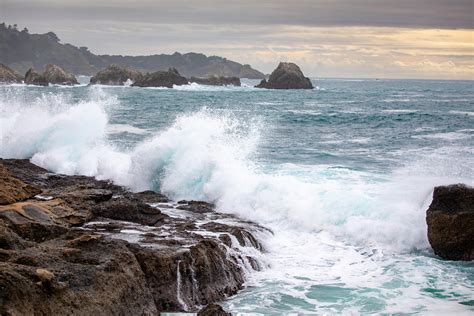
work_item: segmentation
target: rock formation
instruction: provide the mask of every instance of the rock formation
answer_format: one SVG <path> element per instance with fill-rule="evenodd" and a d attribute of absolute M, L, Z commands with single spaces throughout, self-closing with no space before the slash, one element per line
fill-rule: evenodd
<path fill-rule="evenodd" d="M 0 84 L 2 84 L 21 83 L 22 79 L 20 75 L 18 74 L 13 70 L 5 65 L 4 64 L 0 63 Z"/>
<path fill-rule="evenodd" d="M 133 82 L 143 78 L 143 73 L 135 69 L 129 67 L 125 68 L 122 68 L 114 64 L 112 64 L 101 70 L 93 76 L 90 80 L 90 84 L 116 85 L 124 85 L 129 79 Z"/>
<path fill-rule="evenodd" d="M 280 62 L 277 68 L 273 71 L 269 77 L 268 81 L 264 78 L 256 88 L 279 89 L 313 89 L 310 79 L 304 76 L 300 68 L 294 63 L 290 63 Z"/>
<path fill-rule="evenodd" d="M 195 77 L 190 77 L 189 81 L 204 85 L 223 86 L 230 85 L 237 86 L 241 86 L 241 82 L 239 78 L 237 77 L 212 76 L 207 78 Z"/>
<path fill-rule="evenodd" d="M 220 305 L 216 304 L 209 304 L 198 312 L 197 315 L 198 316 L 230 316 L 231 314 L 226 312 Z"/>
<path fill-rule="evenodd" d="M 436 255 L 448 260 L 474 260 L 474 188 L 460 184 L 455 185 L 435 187 L 433 195 L 433 200 L 427 211 L 428 239 Z"/>
<path fill-rule="evenodd" d="M 38 73 L 34 68 L 30 68 L 25 75 L 25 82 L 26 84 L 46 86 L 50 83 L 53 84 L 70 85 L 79 84 L 75 77 L 71 74 L 65 71 L 61 67 L 52 64 L 48 64 L 42 74 Z"/>
<path fill-rule="evenodd" d="M 31 68 L 26 72 L 24 81 L 26 84 L 33 85 L 47 86 L 49 84 L 48 83 L 44 77 L 33 68 Z"/>
<path fill-rule="evenodd" d="M 65 71 L 60 67 L 56 65 L 52 64 L 51 64 L 46 65 L 46 66 L 42 76 L 46 79 L 47 82 L 52 84 L 69 85 L 79 84 L 74 75 Z"/>
<path fill-rule="evenodd" d="M 24 160 L 0 160 L 0 232 L 0 314 L 13 315 L 72 315 L 156 315 L 160 312 L 196 311 L 202 306 L 211 304 L 237 292 L 243 286 L 245 271 L 262 268 L 258 255 L 263 248 L 254 234 L 269 234 L 264 228 L 214 211 L 212 204 L 196 201 L 172 203 L 163 195 L 150 191 L 133 193 L 111 183 L 84 176 L 69 176 L 53 174 Z"/>
<path fill-rule="evenodd" d="M 180 75 L 178 71 L 174 68 L 171 68 L 167 71 L 159 71 L 147 74 L 142 78 L 136 81 L 132 86 L 143 87 L 164 87 L 173 88 L 174 85 L 184 85 L 188 84 L 188 80 L 184 77 Z"/>

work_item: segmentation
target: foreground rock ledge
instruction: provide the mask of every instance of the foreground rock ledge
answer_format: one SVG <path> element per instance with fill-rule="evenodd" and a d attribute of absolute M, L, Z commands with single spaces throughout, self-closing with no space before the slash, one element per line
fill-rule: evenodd
<path fill-rule="evenodd" d="M 162 311 L 197 311 L 200 307 L 221 300 L 242 288 L 246 273 L 263 268 L 260 258 L 263 247 L 258 237 L 268 235 L 269 231 L 257 225 L 242 221 L 232 216 L 216 213 L 212 204 L 196 201 L 171 202 L 163 195 L 150 191 L 134 193 L 110 183 L 83 176 L 68 176 L 53 174 L 24 160 L 0 160 L 0 257 L 0 315 L 156 315 Z"/>
<path fill-rule="evenodd" d="M 436 255 L 448 260 L 474 260 L 474 188 L 461 184 L 436 187 L 433 193 L 433 200 L 427 211 L 428 239 Z"/>
<path fill-rule="evenodd" d="M 296 64 L 292 63 L 281 62 L 278 66 L 270 75 L 268 81 L 264 78 L 256 88 L 277 89 L 313 89 L 313 87 L 310 79 L 304 76 L 302 71 Z"/>

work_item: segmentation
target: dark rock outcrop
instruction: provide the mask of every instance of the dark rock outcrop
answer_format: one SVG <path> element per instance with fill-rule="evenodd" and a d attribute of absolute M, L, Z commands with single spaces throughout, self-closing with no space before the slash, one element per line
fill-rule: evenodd
<path fill-rule="evenodd" d="M 428 239 L 436 255 L 448 260 L 474 260 L 474 188 L 460 184 L 455 185 L 435 187 L 433 195 L 433 200 L 428 210 L 426 219 L 428 227 Z"/>
<path fill-rule="evenodd" d="M 143 78 L 144 74 L 137 70 L 129 67 L 123 68 L 116 65 L 112 64 L 101 70 L 93 76 L 90 80 L 90 84 L 115 85 L 123 85 L 130 79 L 133 83 Z"/>
<path fill-rule="evenodd" d="M 198 312 L 197 316 L 230 316 L 231 314 L 226 312 L 220 305 L 216 304 L 209 304 Z"/>
<path fill-rule="evenodd" d="M 253 234 L 267 233 L 261 227 L 214 211 L 212 204 L 196 201 L 183 201 L 179 204 L 173 203 L 160 194 L 150 191 L 135 193 L 111 183 L 84 176 L 69 176 L 53 174 L 25 160 L 0 160 L 0 198 L 4 201 L 0 208 L 0 315 L 156 315 L 160 312 L 196 311 L 202 306 L 211 304 L 237 292 L 244 284 L 245 271 L 249 269 L 259 270 L 258 259 L 251 254 L 240 252 L 255 244 L 255 254 L 264 249 Z M 211 313 L 222 311 L 210 306 Z"/>
<path fill-rule="evenodd" d="M 184 77 L 180 75 L 178 71 L 174 68 L 171 68 L 167 71 L 159 71 L 152 73 L 147 74 L 142 78 L 136 81 L 132 86 L 143 87 L 162 87 L 173 88 L 174 85 L 184 85 L 188 84 L 188 80 Z"/>
<path fill-rule="evenodd" d="M 47 80 L 39 73 L 33 68 L 31 68 L 26 72 L 24 81 L 26 84 L 33 85 L 47 86 L 48 84 Z"/>
<path fill-rule="evenodd" d="M 65 71 L 65 70 L 58 66 L 53 64 L 48 64 L 46 66 L 42 76 L 44 77 L 47 82 L 53 84 L 68 85 L 72 85 L 79 84 L 77 80 L 74 75 Z"/>
<path fill-rule="evenodd" d="M 71 74 L 65 71 L 61 67 L 52 64 L 48 64 L 42 74 L 38 73 L 34 68 L 30 68 L 25 75 L 25 80 L 24 80 L 26 84 L 35 85 L 46 86 L 50 83 L 53 84 L 68 85 L 72 85 L 79 84 L 75 77 Z"/>
<path fill-rule="evenodd" d="M 204 85 L 221 86 L 225 86 L 229 85 L 236 86 L 241 86 L 241 82 L 239 78 L 237 77 L 212 76 L 207 78 L 193 77 L 190 78 L 189 81 Z"/>
<path fill-rule="evenodd" d="M 1 63 L 0 64 L 0 84 L 22 83 L 22 77 L 13 70 L 5 65 Z"/>
<path fill-rule="evenodd" d="M 280 62 L 277 68 L 273 71 L 269 77 L 268 81 L 265 79 L 262 80 L 260 84 L 256 86 L 257 88 L 276 89 L 313 89 L 313 87 L 310 79 L 304 76 L 300 68 L 294 63 L 290 63 Z"/>

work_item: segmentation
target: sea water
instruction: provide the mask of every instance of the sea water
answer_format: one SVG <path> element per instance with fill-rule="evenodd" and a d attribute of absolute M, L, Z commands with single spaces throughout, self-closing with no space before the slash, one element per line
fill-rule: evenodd
<path fill-rule="evenodd" d="M 65 87 L 61 86 L 39 87 L 14 85 L 0 87 L 0 158 L 30 158 L 33 163 L 58 173 L 87 175 L 108 179 L 137 191 L 149 189 L 159 190 L 174 199 L 199 199 L 215 203 L 220 211 L 232 213 L 266 226 L 275 234 L 265 240 L 267 269 L 249 275 L 245 290 L 222 303 L 233 313 L 284 314 L 288 313 L 349 314 L 387 313 L 470 314 L 474 312 L 474 263 L 444 261 L 434 255 L 428 244 L 425 214 L 431 201 L 433 186 L 456 183 L 474 184 L 474 81 L 458 81 L 314 79 L 315 90 L 265 90 L 253 88 L 255 81 L 245 80 L 243 87 L 215 87 L 192 84 L 173 89 L 93 86 Z"/>

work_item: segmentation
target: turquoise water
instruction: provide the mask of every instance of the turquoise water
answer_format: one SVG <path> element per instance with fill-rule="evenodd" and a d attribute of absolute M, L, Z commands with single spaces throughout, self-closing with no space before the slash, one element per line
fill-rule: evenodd
<path fill-rule="evenodd" d="M 214 202 L 221 211 L 234 213 L 267 226 L 275 232 L 274 236 L 266 238 L 265 270 L 248 275 L 247 289 L 223 303 L 232 312 L 274 314 L 297 313 L 337 313 L 354 314 L 381 313 L 472 314 L 474 302 L 474 264 L 443 261 L 433 255 L 426 238 L 425 212 L 431 200 L 432 188 L 437 185 L 461 182 L 474 185 L 474 83 L 469 81 L 367 80 L 313 79 L 316 89 L 301 91 L 274 91 L 251 88 L 253 81 L 245 81 L 243 87 L 208 87 L 195 84 L 174 89 L 146 89 L 126 87 L 29 87 L 21 85 L 0 87 L 1 157 L 31 158 L 33 162 L 56 172 L 84 174 L 109 179 L 137 190 L 150 189 L 160 190 L 175 199 L 202 199 Z"/>

